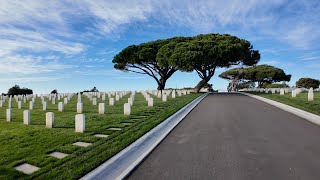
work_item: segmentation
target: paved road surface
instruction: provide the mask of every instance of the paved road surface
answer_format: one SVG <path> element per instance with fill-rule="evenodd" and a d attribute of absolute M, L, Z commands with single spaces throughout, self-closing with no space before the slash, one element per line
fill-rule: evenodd
<path fill-rule="evenodd" d="M 294 115 L 262 102 L 246 96 L 237 94 L 215 94 L 209 96 L 202 101 L 135 170 L 128 178 L 131 180 L 139 179 L 148 180 L 167 179 L 178 180 L 198 179 L 245 180 L 255 179 L 260 180 L 285 180 L 287 179 L 320 180 L 320 127 Z"/>

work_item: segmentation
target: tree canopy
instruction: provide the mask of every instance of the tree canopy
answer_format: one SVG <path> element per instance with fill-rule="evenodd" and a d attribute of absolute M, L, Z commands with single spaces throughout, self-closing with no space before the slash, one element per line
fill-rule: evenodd
<path fill-rule="evenodd" d="M 270 84 L 266 83 L 262 85 L 262 88 L 287 88 L 290 86 L 285 83 L 281 83 L 281 84 L 276 83 Z"/>
<path fill-rule="evenodd" d="M 53 89 L 55 90 L 52 90 L 50 94 L 58 94 L 58 93 L 57 89 Z"/>
<path fill-rule="evenodd" d="M 296 86 L 299 87 L 301 87 L 308 88 L 308 89 L 312 87 L 314 89 L 318 88 L 320 84 L 320 81 L 316 79 L 308 78 L 301 78 L 296 82 Z"/>
<path fill-rule="evenodd" d="M 95 87 L 94 87 L 90 90 L 85 90 L 80 93 L 82 94 L 84 92 L 99 92 L 99 90 Z"/>
<path fill-rule="evenodd" d="M 172 57 L 173 52 L 178 43 L 188 41 L 192 38 L 186 37 L 175 37 L 173 38 L 153 41 L 136 45 L 131 45 L 124 49 L 113 58 L 113 63 L 115 63 L 114 67 L 119 70 L 132 72 L 136 73 L 149 75 L 151 77 L 157 82 L 159 90 L 164 90 L 166 82 L 178 69 L 177 65 L 172 65 L 169 61 Z"/>
<path fill-rule="evenodd" d="M 20 95 L 33 94 L 33 91 L 31 89 L 25 88 L 20 88 L 20 86 L 16 85 L 12 87 L 8 90 L 7 96 L 8 95 Z"/>
<path fill-rule="evenodd" d="M 233 65 L 242 65 L 249 66 L 257 64 L 260 59 L 260 54 L 257 50 L 253 50 L 253 48 L 249 41 L 233 36 L 226 34 L 221 35 L 219 34 L 202 34 L 194 37 L 191 41 L 183 42 L 179 43 L 175 48 L 172 58 L 169 59 L 170 63 L 180 68 L 180 70 L 189 72 L 195 70 L 201 79 L 201 80 L 194 89 L 197 93 L 211 78 L 214 74 L 217 67 L 218 68 L 229 67 Z"/>
<path fill-rule="evenodd" d="M 245 73 L 245 79 L 253 82 L 257 82 L 258 83 L 258 87 L 261 88 L 264 83 L 271 84 L 277 82 L 286 81 L 290 81 L 291 77 L 291 75 L 289 74 L 287 75 L 282 69 L 274 67 L 274 66 L 267 65 L 263 64 L 265 65 L 260 65 L 247 68 L 246 72 Z"/>
<path fill-rule="evenodd" d="M 238 68 L 230 69 L 220 74 L 219 77 L 230 81 L 230 85 L 229 86 L 232 91 L 235 91 L 240 88 L 239 84 L 257 82 L 259 88 L 263 87 L 267 87 L 269 85 L 270 89 L 272 87 L 285 87 L 284 85 L 278 84 L 271 84 L 273 83 L 283 81 L 290 81 L 291 77 L 291 74 L 287 75 L 283 70 L 269 65 L 256 65 L 258 66 L 254 66 L 246 68 Z"/>
<path fill-rule="evenodd" d="M 114 57 L 113 61 L 115 69 L 149 75 L 157 82 L 159 90 L 164 90 L 166 81 L 178 70 L 182 71 L 191 72 L 195 70 L 198 74 L 201 80 L 195 88 L 197 93 L 203 86 L 207 84 L 215 72 L 216 68 L 223 67 L 229 67 L 233 65 L 242 65 L 249 66 L 257 64 L 260 59 L 260 54 L 257 50 L 253 50 L 253 48 L 249 41 L 226 34 L 203 34 L 193 37 L 177 37 L 166 39 L 153 41 L 136 45 L 131 45 L 124 49 Z"/>
<path fill-rule="evenodd" d="M 220 74 L 219 77 L 224 79 L 229 80 L 228 91 L 237 91 L 239 88 L 240 83 L 242 83 L 243 86 L 245 86 L 244 82 L 242 82 L 244 78 L 245 74 L 245 68 L 235 68 L 226 71 Z M 249 86 L 249 85 L 250 84 L 246 85 Z"/>

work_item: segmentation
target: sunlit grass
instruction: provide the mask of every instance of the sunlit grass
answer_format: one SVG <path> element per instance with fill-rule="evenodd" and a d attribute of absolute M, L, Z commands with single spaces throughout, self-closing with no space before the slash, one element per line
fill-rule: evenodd
<path fill-rule="evenodd" d="M 86 117 L 86 133 L 75 133 L 74 122 L 74 117 L 76 114 L 76 106 L 77 96 L 74 96 L 68 104 L 66 104 L 64 112 L 58 112 L 58 102 L 54 105 L 48 100 L 48 110 L 43 112 L 40 98 L 36 99 L 35 109 L 31 111 L 31 125 L 23 125 L 23 110 L 28 109 L 29 103 L 23 104 L 23 109 L 18 109 L 15 99 L 12 100 L 13 122 L 6 122 L 6 117 L 7 101 L 0 109 L 0 179 L 15 179 L 19 178 L 42 179 L 77 179 L 89 172 L 127 146 L 185 105 L 202 94 L 192 94 L 179 97 L 178 95 L 175 99 L 168 98 L 168 102 L 161 102 L 161 99 L 154 97 L 154 107 L 148 107 L 143 95 L 138 92 L 135 99 L 131 115 L 127 116 L 123 116 L 123 104 L 127 102 L 128 94 L 119 100 L 114 106 L 109 106 L 108 100 L 106 100 L 106 112 L 103 116 L 98 114 L 98 106 L 93 106 L 89 99 L 83 96 L 84 110 Z M 15 170 L 14 167 L 25 162 L 41 168 L 31 175 L 26 175 Z M 51 129 L 45 128 L 45 112 L 54 112 L 55 116 L 55 128 Z M 54 151 L 59 151 L 70 155 L 62 159 L 57 159 L 47 155 Z M 72 145 L 75 141 L 80 141 L 94 143 L 90 146 L 85 148 Z M 107 134 L 111 136 L 105 138 L 93 137 L 94 134 Z M 121 127 L 122 131 L 114 131 L 106 130 L 110 127 Z M 123 125 L 122 122 L 131 122 L 131 125 Z"/>
<path fill-rule="evenodd" d="M 320 92 L 315 92 L 314 95 L 314 101 L 308 101 L 308 93 L 306 92 L 301 93 L 296 96 L 295 98 L 291 97 L 291 93 L 288 93 L 284 95 L 267 93 L 255 92 L 247 92 L 249 93 L 257 95 L 279 102 L 298 108 L 315 114 L 320 115 Z"/>

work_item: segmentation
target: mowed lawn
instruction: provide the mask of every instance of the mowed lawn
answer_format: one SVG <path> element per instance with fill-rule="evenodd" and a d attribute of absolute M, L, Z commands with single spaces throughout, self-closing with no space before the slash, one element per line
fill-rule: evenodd
<path fill-rule="evenodd" d="M 129 94 L 116 101 L 114 106 L 109 106 L 108 98 L 106 98 L 106 112 L 103 116 L 98 114 L 98 106 L 94 106 L 90 100 L 86 97 L 82 96 L 84 112 L 86 119 L 86 133 L 75 133 L 75 120 L 77 95 L 74 96 L 69 103 L 65 105 L 64 112 L 58 112 L 58 100 L 55 105 L 46 99 L 48 103 L 48 110 L 43 112 L 40 98 L 38 97 L 35 104 L 35 109 L 31 111 L 31 125 L 23 125 L 23 111 L 29 108 L 29 102 L 23 104 L 22 110 L 18 109 L 15 99 L 12 99 L 13 122 L 6 122 L 6 112 L 8 101 L 4 102 L 4 107 L 0 107 L 0 179 L 76 179 L 81 177 L 117 153 L 130 144 L 185 105 L 201 95 L 202 94 L 190 94 L 172 99 L 170 95 L 167 102 L 163 102 L 158 98 L 154 96 L 154 107 L 148 107 L 147 102 L 141 93 L 137 93 L 134 102 L 130 116 L 123 115 L 123 104 L 128 101 Z M 14 167 L 23 163 L 27 163 L 39 167 L 39 170 L 30 175 L 26 175 L 14 169 Z M 52 130 L 45 127 L 45 112 L 54 112 L 55 116 L 55 126 Z M 48 156 L 48 154 L 55 151 L 70 154 L 61 160 L 54 157 Z M 79 147 L 71 144 L 78 141 L 93 143 L 88 147 Z M 95 134 L 105 134 L 110 135 L 106 138 L 101 138 L 93 136 Z M 114 131 L 106 130 L 111 127 L 123 128 L 119 131 Z M 133 123 L 128 126 L 121 123 Z M 99 104 L 102 99 L 98 99 Z"/>
<path fill-rule="evenodd" d="M 314 101 L 308 101 L 308 94 L 307 92 L 303 92 L 299 94 L 295 98 L 291 97 L 291 93 L 287 93 L 284 95 L 280 95 L 279 93 L 275 94 L 270 93 L 254 92 L 247 92 L 249 93 L 257 95 L 279 102 L 298 108 L 315 114 L 320 115 L 320 92 L 314 92 Z"/>

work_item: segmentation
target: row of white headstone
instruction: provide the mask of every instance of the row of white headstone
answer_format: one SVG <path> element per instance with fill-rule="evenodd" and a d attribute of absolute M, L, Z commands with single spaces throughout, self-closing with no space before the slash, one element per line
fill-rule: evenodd
<path fill-rule="evenodd" d="M 307 91 L 308 91 L 308 101 L 313 101 L 314 99 L 314 91 L 312 87 L 310 89 L 302 88 L 271 88 L 267 89 L 261 88 L 248 89 L 244 89 L 244 91 L 249 91 L 262 92 L 269 93 L 271 91 L 272 94 L 279 93 L 281 94 L 279 95 L 284 95 L 286 93 L 290 93 L 291 91 L 291 97 L 295 97 L 302 92 Z"/>
<path fill-rule="evenodd" d="M 85 130 L 85 115 L 83 114 L 78 114 L 76 115 L 75 116 L 75 132 L 84 132 Z M 53 128 L 54 126 L 54 113 L 52 112 L 47 112 L 46 115 L 46 128 Z M 23 113 L 23 124 L 28 125 L 30 125 L 31 121 L 30 112 L 30 110 L 24 110 Z M 12 109 L 7 109 L 6 114 L 6 120 L 7 122 L 11 122 L 12 120 Z"/>
<path fill-rule="evenodd" d="M 163 102 L 167 102 L 167 96 L 171 95 L 174 99 L 177 92 L 179 96 L 191 93 L 187 91 L 178 91 L 172 90 L 174 91 L 141 91 L 147 102 L 149 107 L 153 107 L 153 98 L 149 94 L 153 94 L 161 98 Z M 81 95 L 81 93 L 78 93 L 77 110 L 78 115 L 75 115 L 75 132 L 85 132 L 85 116 L 86 115 L 82 114 L 83 109 L 83 105 Z M 30 114 L 30 110 L 34 109 L 34 103 L 37 96 L 35 95 L 29 103 L 29 110 L 23 110 L 23 123 L 30 126 L 31 119 Z M 136 92 L 131 92 L 129 99 L 128 97 L 128 102 L 124 104 L 124 115 L 131 115 L 131 108 L 134 102 Z M 54 112 L 46 112 L 46 128 L 54 128 Z M 96 102 L 96 98 L 100 98 L 105 101 L 105 94 L 100 95 L 95 93 L 86 93 L 84 95 L 94 102 Z M 6 120 L 10 123 L 12 120 L 12 112 L 11 105 L 12 105 L 11 101 L 12 97 L 9 96 L 10 108 L 6 110 Z M 99 103 L 98 110 L 98 114 L 105 114 L 105 103 Z M 113 95 L 115 96 L 117 101 L 123 96 L 128 94 L 130 92 L 123 92 L 119 93 L 119 95 L 116 91 Z M 64 107 L 64 102 L 58 102 L 58 111 L 63 111 Z M 114 105 L 114 99 L 108 94 L 109 101 L 109 105 Z M 43 110 L 46 110 L 47 106 L 47 102 L 43 100 L 43 96 L 41 96 L 42 101 L 43 105 Z M 66 100 L 70 100 L 74 94 L 68 94 Z M 22 102 L 18 100 L 18 105 L 20 110 Z M 49 98 L 51 99 L 55 99 L 55 97 L 50 95 Z M 30 98 L 33 96 L 23 96 L 26 98 Z M 1 104 L 3 99 L 5 100 L 7 98 L 1 98 Z M 63 95 L 58 97 L 64 97 Z M 21 97 L 17 97 L 18 99 Z"/>

